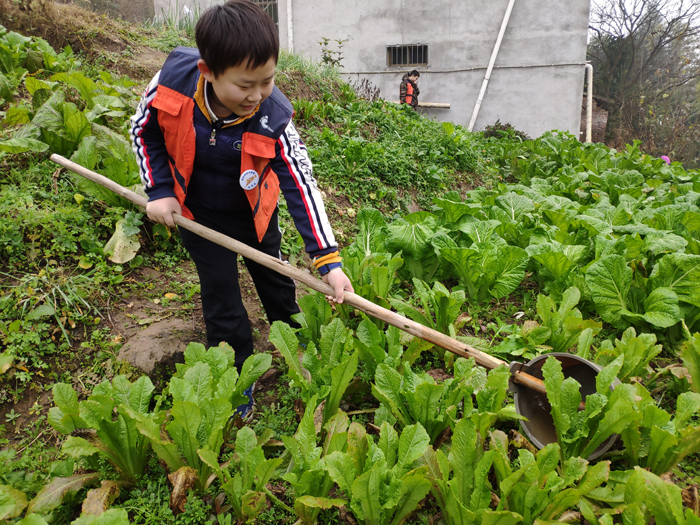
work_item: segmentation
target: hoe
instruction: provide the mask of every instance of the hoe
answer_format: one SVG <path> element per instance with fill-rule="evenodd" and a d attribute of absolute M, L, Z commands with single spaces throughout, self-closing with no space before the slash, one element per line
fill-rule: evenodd
<path fill-rule="evenodd" d="M 464 358 L 474 358 L 476 363 L 490 370 L 503 365 L 509 366 L 511 374 L 511 389 L 514 393 L 516 412 L 526 418 L 521 424 L 529 438 L 540 448 L 557 440 L 556 434 L 541 370 L 548 356 L 553 356 L 561 362 L 564 375 L 576 379 L 581 386 L 582 399 L 596 391 L 595 378 L 601 367 L 575 355 L 564 353 L 543 354 L 526 364 L 518 362 L 509 364 L 435 330 L 429 328 L 373 303 L 354 293 L 345 292 L 345 303 L 369 315 Z M 332 287 L 308 273 L 293 267 L 283 261 L 256 250 L 240 242 L 179 215 L 174 215 L 174 222 L 179 226 L 286 276 L 303 283 L 313 290 L 328 295 L 335 295 Z M 147 203 L 145 198 L 105 177 L 53 153 L 50 160 L 83 177 L 103 186 L 144 209 Z M 617 436 L 611 436 L 588 459 L 594 459 L 606 452 L 612 445 Z M 585 409 L 583 401 L 578 409 Z"/>

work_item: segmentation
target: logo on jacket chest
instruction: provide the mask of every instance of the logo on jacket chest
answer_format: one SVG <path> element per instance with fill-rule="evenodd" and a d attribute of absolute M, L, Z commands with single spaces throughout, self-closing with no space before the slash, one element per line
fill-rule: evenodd
<path fill-rule="evenodd" d="M 268 124 L 269 117 L 266 115 L 260 119 L 260 123 L 261 127 L 269 131 L 269 132 L 273 132 L 273 130 Z"/>

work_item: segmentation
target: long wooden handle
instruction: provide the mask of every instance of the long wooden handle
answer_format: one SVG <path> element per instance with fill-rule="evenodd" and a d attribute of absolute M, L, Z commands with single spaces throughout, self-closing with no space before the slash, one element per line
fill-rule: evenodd
<path fill-rule="evenodd" d="M 346 292 L 344 302 L 371 316 L 375 317 L 410 334 L 432 343 L 461 357 L 475 359 L 476 363 L 490 370 L 507 363 L 448 336 L 397 314 L 373 303 L 352 292 Z M 249 246 L 175 213 L 173 217 L 176 224 L 194 233 L 288 277 L 303 283 L 317 292 L 332 296 L 336 293 L 332 287 L 308 273 L 292 266 L 279 259 L 263 253 Z M 90 180 L 107 188 L 138 206 L 145 208 L 147 203 L 145 198 L 105 177 L 81 166 L 57 154 L 53 154 L 50 160 Z M 529 374 L 518 371 L 512 376 L 515 382 L 541 393 L 546 393 L 543 381 Z"/>

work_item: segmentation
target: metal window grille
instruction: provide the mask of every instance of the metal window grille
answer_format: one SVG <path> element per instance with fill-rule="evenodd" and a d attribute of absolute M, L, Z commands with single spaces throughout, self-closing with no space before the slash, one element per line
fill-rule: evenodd
<path fill-rule="evenodd" d="M 260 7 L 268 14 L 279 28 L 278 11 L 278 0 L 251 0 L 252 2 Z"/>
<path fill-rule="evenodd" d="M 387 46 L 387 66 L 419 66 L 428 64 L 428 44 L 412 44 L 410 45 L 403 45 Z"/>

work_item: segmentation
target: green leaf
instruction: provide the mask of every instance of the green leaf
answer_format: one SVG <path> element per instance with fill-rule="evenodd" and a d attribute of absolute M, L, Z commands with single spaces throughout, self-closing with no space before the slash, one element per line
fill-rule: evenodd
<path fill-rule="evenodd" d="M 76 458 L 91 455 L 100 452 L 100 449 L 93 445 L 83 438 L 73 436 L 69 436 L 63 444 L 62 451 L 68 455 Z"/>
<path fill-rule="evenodd" d="M 464 505 L 468 505 L 474 488 L 474 470 L 477 459 L 477 441 L 478 437 L 475 425 L 468 419 L 464 418 L 456 423 L 452 440 L 452 447 L 448 456 L 449 463 L 454 473 L 453 481 L 456 486 L 454 488 L 458 501 L 463 502 Z M 444 474 L 447 476 L 446 469 L 442 469 Z"/>
<path fill-rule="evenodd" d="M 608 480 L 610 473 L 610 461 L 602 461 L 588 468 L 577 488 L 580 495 L 584 496 Z"/>
<path fill-rule="evenodd" d="M 27 505 L 27 499 L 24 493 L 10 486 L 4 485 L 0 485 L 0 520 L 7 520 L 19 516 Z"/>
<path fill-rule="evenodd" d="M 645 500 L 644 500 L 649 511 L 659 525 L 667 525 L 683 524 L 685 521 L 683 515 L 683 504 L 680 488 L 665 482 L 655 475 L 649 472 L 641 471 L 644 479 L 646 489 Z"/>
<path fill-rule="evenodd" d="M 129 406 L 141 414 L 147 414 L 151 400 L 151 396 L 155 388 L 148 376 L 143 376 L 133 383 L 129 396 Z"/>
<path fill-rule="evenodd" d="M 42 304 L 36 308 L 31 312 L 27 316 L 27 320 L 34 320 L 55 315 L 55 311 L 54 307 L 48 304 Z"/>
<path fill-rule="evenodd" d="M 16 523 L 16 525 L 48 525 L 44 518 L 37 514 L 29 514 L 24 518 Z"/>
<path fill-rule="evenodd" d="M 375 253 L 380 253 L 384 251 L 384 239 L 381 233 L 386 224 L 384 216 L 381 212 L 373 208 L 366 207 L 360 210 L 356 217 L 356 221 L 359 230 L 355 238 L 355 243 L 362 254 L 367 257 Z"/>
<path fill-rule="evenodd" d="M 432 249 L 430 241 L 436 229 L 436 218 L 428 212 L 421 211 L 408 214 L 404 218 L 400 218 L 388 225 L 387 229 L 388 235 L 386 239 L 387 248 L 397 251 L 401 251 L 417 259 L 419 259 Z"/>
<path fill-rule="evenodd" d="M 354 378 L 358 365 L 358 353 L 354 352 L 350 357 L 345 359 L 333 368 L 331 375 L 332 380 L 331 385 L 331 392 L 326 401 L 326 405 L 324 408 L 324 423 L 328 421 L 336 413 L 347 388 Z"/>
<path fill-rule="evenodd" d="M 195 365 L 188 369 L 184 376 L 184 379 L 193 386 L 196 398 L 199 402 L 212 399 L 212 390 L 213 378 L 209 364 L 200 360 Z"/>
<path fill-rule="evenodd" d="M 12 154 L 24 153 L 26 152 L 43 153 L 49 149 L 49 145 L 33 138 L 25 137 L 15 137 L 0 142 L 0 152 L 6 152 Z"/>
<path fill-rule="evenodd" d="M 57 383 L 53 385 L 52 390 L 55 405 L 64 412 L 69 412 L 71 411 L 76 412 L 79 410 L 79 406 L 76 392 L 74 390 L 70 385 L 63 383 Z"/>
<path fill-rule="evenodd" d="M 669 288 L 655 288 L 647 298 L 644 304 L 644 314 L 640 316 L 624 311 L 622 313 L 625 317 L 634 318 L 641 317 L 649 323 L 660 328 L 668 328 L 676 324 L 681 318 L 681 314 L 677 295 Z"/>
<path fill-rule="evenodd" d="M 185 350 L 184 355 L 186 365 L 190 366 L 194 366 L 197 362 L 204 361 L 206 357 L 207 352 L 205 346 L 200 343 L 192 342 L 187 345 Z"/>
<path fill-rule="evenodd" d="M 55 478 L 39 492 L 33 500 L 29 502 L 27 509 L 27 514 L 35 513 L 42 514 L 47 513 L 61 505 L 66 497 L 77 492 L 83 488 L 97 482 L 100 476 L 100 473 L 89 473 L 85 474 L 77 474 L 66 478 L 60 477 Z"/>
<path fill-rule="evenodd" d="M 683 363 L 691 375 L 692 381 L 691 387 L 694 392 L 700 393 L 700 333 L 695 333 L 691 339 L 684 342 L 682 347 L 681 356 Z"/>
<path fill-rule="evenodd" d="M 283 458 L 275 458 L 264 461 L 257 466 L 255 474 L 257 479 L 255 484 L 256 490 L 262 490 L 269 481 L 271 479 L 275 476 L 275 472 L 277 468 L 283 462 Z"/>
<path fill-rule="evenodd" d="M 367 472 L 356 478 L 352 485 L 352 498 L 359 502 L 362 513 L 362 517 L 357 516 L 367 525 L 382 525 L 382 505 L 380 502 L 380 482 L 381 478 L 380 465 L 374 464 Z"/>
<path fill-rule="evenodd" d="M 605 440 L 613 434 L 622 432 L 630 423 L 640 418 L 641 415 L 635 405 L 636 392 L 633 386 L 626 384 L 622 384 L 617 386 L 610 397 L 603 419 L 601 420 L 595 433 L 586 446 L 580 455 L 585 458 L 589 457 Z"/>
<path fill-rule="evenodd" d="M 518 221 L 523 214 L 529 213 L 535 210 L 535 207 L 532 201 L 526 197 L 513 192 L 509 192 L 504 195 L 500 196 L 495 199 L 496 205 L 505 210 L 508 216 L 509 220 L 514 222 Z"/>
<path fill-rule="evenodd" d="M 289 368 L 288 373 L 293 382 L 300 386 L 308 384 L 302 372 L 298 354 L 299 342 L 292 328 L 288 325 L 280 321 L 274 321 L 270 330 L 269 340 L 280 352 L 284 358 Z"/>
<path fill-rule="evenodd" d="M 70 158 L 70 160 L 88 169 L 93 170 L 98 164 L 100 160 L 98 149 L 96 143 L 98 139 L 94 136 L 88 136 L 83 139 L 76 150 Z"/>
<path fill-rule="evenodd" d="M 431 483 L 420 474 L 410 474 L 402 478 L 402 495 L 396 508 L 391 525 L 397 525 L 402 524 L 411 513 L 417 508 L 419 504 L 427 495 L 431 488 Z"/>
<path fill-rule="evenodd" d="M 174 403 L 182 401 L 197 402 L 197 398 L 194 386 L 190 383 L 178 377 L 173 377 L 168 385 L 168 389 Z"/>
<path fill-rule="evenodd" d="M 95 516 L 91 514 L 83 514 L 76 520 L 70 523 L 73 525 L 129 525 L 128 513 L 126 509 L 118 508 L 113 508 L 107 510 L 98 516 Z"/>
<path fill-rule="evenodd" d="M 608 255 L 591 265 L 586 274 L 585 280 L 591 292 L 598 312 L 605 321 L 615 325 L 619 324 L 623 311 L 627 310 L 627 298 L 632 280 L 633 274 L 632 270 L 627 266 L 624 257 L 617 255 Z"/>
<path fill-rule="evenodd" d="M 555 357 L 549 356 L 542 368 L 547 395 L 549 401 L 552 408 L 552 415 L 557 433 L 560 439 L 565 436 L 569 429 L 571 424 L 571 414 L 569 410 L 563 409 L 562 395 L 565 382 L 561 364 Z M 571 397 L 569 391 L 567 398 Z M 569 403 L 565 406 L 569 407 Z M 571 383 L 568 387 L 571 388 Z"/>
<path fill-rule="evenodd" d="M 491 295 L 497 299 L 507 296 L 515 290 L 523 280 L 525 275 L 525 271 L 529 258 L 526 251 L 521 248 L 513 246 L 506 246 L 498 248 L 498 258 L 495 265 L 495 276 L 494 283 L 490 290 Z"/>
<path fill-rule="evenodd" d="M 399 372 L 382 363 L 377 368 L 375 376 L 375 382 L 371 385 L 372 393 L 376 399 L 386 404 L 394 416 L 401 421 L 403 425 L 408 425 L 409 418 L 403 403 L 403 399 L 401 393 L 401 386 L 402 378 Z"/>
<path fill-rule="evenodd" d="M 354 461 L 348 454 L 338 451 L 336 451 L 324 457 L 323 463 L 331 478 L 338 486 L 343 493 L 348 497 L 352 496 L 352 485 L 356 477 L 356 470 Z"/>
<path fill-rule="evenodd" d="M 522 522 L 523 520 L 522 516 L 514 512 L 502 511 L 494 511 L 487 509 L 481 515 L 481 525 L 516 525 Z"/>
<path fill-rule="evenodd" d="M 243 364 L 237 384 L 237 391 L 242 392 L 248 388 L 261 376 L 270 368 L 272 361 L 272 356 L 267 353 L 261 353 L 259 354 L 255 354 L 247 358 Z"/>
<path fill-rule="evenodd" d="M 430 438 L 420 422 L 404 428 L 399 439 L 399 447 L 397 461 L 395 468 L 396 475 L 400 476 L 409 470 L 414 461 L 423 455 L 430 442 Z"/>
<path fill-rule="evenodd" d="M 700 308 L 700 255 L 674 253 L 663 256 L 659 263 L 655 265 L 650 277 L 651 284 L 655 288 L 665 287 L 670 289 L 677 294 L 679 300 L 691 304 Z"/>
<path fill-rule="evenodd" d="M 198 432 L 201 421 L 201 415 L 199 407 L 194 403 L 182 401 L 174 403 L 171 413 L 173 420 L 166 427 L 167 431 L 178 446 L 190 467 L 197 469 L 200 461 L 196 451 L 202 447 L 198 439 Z"/>

